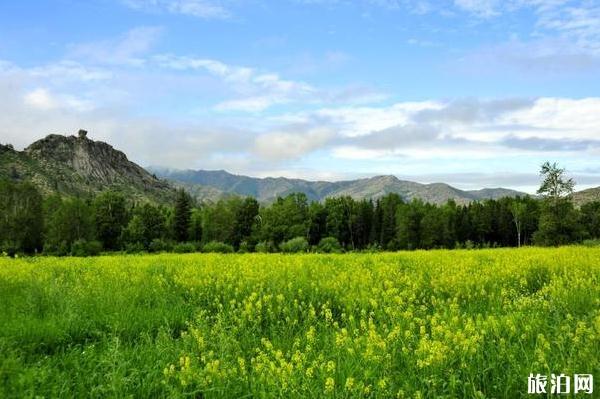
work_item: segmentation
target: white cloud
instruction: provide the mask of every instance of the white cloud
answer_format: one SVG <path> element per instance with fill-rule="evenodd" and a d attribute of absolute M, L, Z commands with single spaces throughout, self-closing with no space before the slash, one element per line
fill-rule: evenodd
<path fill-rule="evenodd" d="M 72 47 L 68 57 L 102 64 L 110 64 L 138 66 L 144 64 L 145 60 L 143 56 L 152 48 L 162 34 L 163 30 L 161 27 L 141 26 L 130 30 L 124 34 L 118 37 L 113 39 L 74 45 Z"/>
<path fill-rule="evenodd" d="M 173 14 L 178 14 L 207 19 L 225 19 L 232 16 L 225 6 L 220 1 L 212 0 L 123 0 L 124 4 L 131 8 L 148 12 L 165 12 Z"/>
<path fill-rule="evenodd" d="M 56 102 L 51 96 L 47 89 L 42 88 L 38 88 L 25 94 L 24 99 L 24 103 L 30 106 L 44 110 L 48 110 L 58 107 Z"/>
<path fill-rule="evenodd" d="M 499 15 L 497 8 L 499 4 L 498 0 L 454 0 L 455 5 L 460 8 L 481 17 L 487 18 Z"/>
<path fill-rule="evenodd" d="M 221 102 L 214 107 L 219 111 L 234 111 L 257 112 L 262 111 L 274 105 L 287 103 L 300 100 L 308 100 L 317 90 L 307 83 L 283 79 L 279 75 L 272 73 L 261 73 L 252 68 L 229 65 L 216 60 L 185 57 L 179 57 L 171 55 L 161 55 L 153 58 L 162 67 L 183 71 L 188 70 L 201 70 L 220 78 L 228 85 L 230 90 L 235 94 L 235 98 Z"/>
<path fill-rule="evenodd" d="M 313 151 L 321 148 L 328 144 L 335 136 L 334 132 L 328 129 L 322 128 L 318 128 L 303 132 L 272 132 L 259 135 L 255 141 L 255 152 L 260 156 L 270 160 L 291 160 L 299 158 Z"/>

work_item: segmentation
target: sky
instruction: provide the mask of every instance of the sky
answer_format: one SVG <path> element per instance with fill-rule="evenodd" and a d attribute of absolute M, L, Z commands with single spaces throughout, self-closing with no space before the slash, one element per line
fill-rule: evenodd
<path fill-rule="evenodd" d="M 538 185 L 540 164 L 547 160 L 559 162 L 577 182 L 578 189 L 600 185 L 600 2 L 596 0 L 86 0 L 0 2 L 0 143 L 12 143 L 18 150 L 50 133 L 75 134 L 80 127 L 89 131 L 89 138 L 108 142 L 141 165 L 185 169 L 223 169 L 236 174 L 330 180 L 351 179 L 387 174 L 424 183 L 443 182 L 465 189 L 503 186 L 533 193 Z"/>

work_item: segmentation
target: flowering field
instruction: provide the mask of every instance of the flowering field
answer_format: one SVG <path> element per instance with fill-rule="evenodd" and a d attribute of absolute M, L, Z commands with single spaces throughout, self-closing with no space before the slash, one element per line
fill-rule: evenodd
<path fill-rule="evenodd" d="M 0 259 L 0 397 L 313 397 L 477 397 L 513 398 L 527 395 L 529 373 L 591 373 L 600 379 L 600 249 L 572 247 L 556 249 L 513 249 L 466 251 L 436 251 L 387 254 L 307 255 L 205 255 L 112 256 L 93 258 L 59 258 Z"/>

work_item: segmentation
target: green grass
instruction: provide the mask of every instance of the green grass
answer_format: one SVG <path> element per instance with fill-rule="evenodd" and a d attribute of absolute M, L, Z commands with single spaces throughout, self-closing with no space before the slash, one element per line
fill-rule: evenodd
<path fill-rule="evenodd" d="M 511 398 L 527 396 L 528 373 L 593 373 L 600 379 L 600 248 L 571 247 L 555 249 L 530 248 L 471 251 L 436 251 L 389 254 L 308 255 L 247 254 L 243 255 L 192 254 L 188 255 L 112 256 L 93 258 L 52 258 L 0 259 L 0 397 L 98 397 L 208 397 L 479 397 Z"/>

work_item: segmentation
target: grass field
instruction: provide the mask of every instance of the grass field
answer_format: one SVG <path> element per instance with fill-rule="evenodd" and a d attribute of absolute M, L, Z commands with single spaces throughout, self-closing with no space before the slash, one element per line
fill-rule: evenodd
<path fill-rule="evenodd" d="M 594 373 L 600 379 L 600 249 L 572 247 L 556 249 L 509 249 L 466 251 L 438 251 L 386 254 L 308 255 L 205 255 L 112 256 L 93 258 L 59 258 L 0 259 L 0 398 L 20 397 L 153 397 L 337 397 L 477 397 L 513 398 L 527 395 L 528 373 Z"/>

